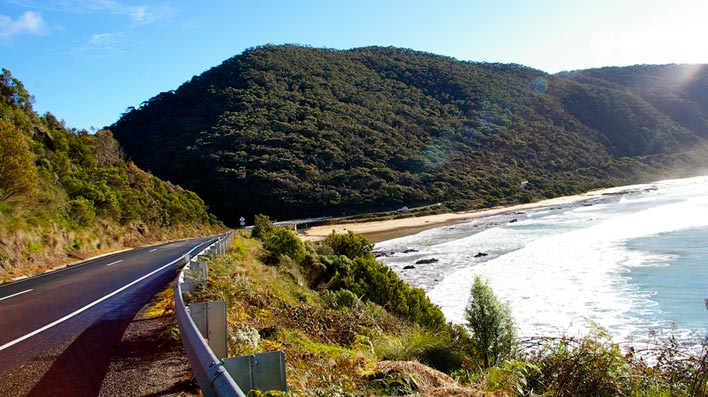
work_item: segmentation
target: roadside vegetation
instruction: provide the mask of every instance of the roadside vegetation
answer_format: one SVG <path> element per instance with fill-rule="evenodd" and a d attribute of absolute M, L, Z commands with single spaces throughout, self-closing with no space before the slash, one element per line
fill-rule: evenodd
<path fill-rule="evenodd" d="M 258 216 L 254 231 L 237 233 L 226 255 L 214 257 L 209 266 L 209 287 L 196 293 L 192 300 L 226 300 L 228 309 L 229 356 L 235 356 L 282 349 L 286 355 L 288 396 L 382 396 L 386 395 L 441 396 L 706 396 L 708 392 L 708 354 L 705 344 L 699 352 L 690 353 L 674 339 L 659 340 L 647 351 L 624 350 L 612 342 L 605 331 L 596 327 L 585 337 L 517 339 L 508 306 L 498 300 L 484 280 L 476 279 L 471 292 L 464 326 L 446 323 L 438 307 L 432 304 L 421 290 L 410 287 L 399 279 L 394 272 L 374 259 L 369 242 L 363 237 L 352 234 L 332 235 L 321 243 L 301 242 L 291 231 L 273 226 L 266 217 Z"/>
<path fill-rule="evenodd" d="M 207 210 L 202 200 L 194 193 L 160 179 L 125 160 L 121 148 L 108 129 L 92 134 L 84 130 L 69 129 L 50 112 L 40 116 L 32 109 L 33 99 L 19 80 L 4 68 L 0 74 L 0 282 L 19 276 L 42 272 L 45 267 L 83 258 L 90 254 L 171 239 L 214 233 L 224 228 Z"/>

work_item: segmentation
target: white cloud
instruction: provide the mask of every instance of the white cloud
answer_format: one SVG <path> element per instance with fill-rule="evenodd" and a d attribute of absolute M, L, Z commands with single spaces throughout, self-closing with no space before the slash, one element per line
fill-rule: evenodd
<path fill-rule="evenodd" d="M 159 17 L 158 15 L 146 6 L 136 6 L 132 7 L 129 7 L 125 10 L 133 23 L 140 24 L 148 23 L 153 21 Z"/>
<path fill-rule="evenodd" d="M 75 49 L 75 55 L 83 57 L 88 56 L 94 58 L 106 58 L 115 56 L 126 51 L 125 42 L 126 32 L 112 32 L 108 33 L 97 33 L 92 35 L 84 45 Z"/>
<path fill-rule="evenodd" d="M 99 46 L 113 45 L 120 42 L 125 35 L 123 32 L 115 32 L 113 33 L 101 33 L 93 34 L 90 39 L 89 42 L 90 45 Z"/>
<path fill-rule="evenodd" d="M 171 11 L 170 7 L 164 4 L 132 5 L 126 5 L 116 1 L 110 0 L 75 0 L 71 3 L 75 3 L 85 10 L 90 10 L 94 12 L 108 12 L 117 15 L 123 15 L 128 17 L 133 24 L 138 25 L 148 24 L 165 16 Z"/>
<path fill-rule="evenodd" d="M 143 4 L 132 2 L 128 4 L 123 0 L 4 0 L 20 7 L 52 13 L 78 14 L 89 15 L 93 18 L 100 18 L 110 15 L 129 20 L 123 28 L 124 32 L 110 33 L 95 33 L 81 45 L 74 47 L 75 53 L 82 56 L 103 57 L 109 57 L 126 51 L 126 34 L 137 27 L 148 24 L 171 15 L 173 11 L 169 5 L 145 0 Z M 7 41 L 14 35 L 31 32 L 36 34 L 63 28 L 58 26 L 48 29 L 40 15 L 35 12 L 27 11 L 23 16 L 15 21 L 8 17 L 0 15 L 0 42 Z"/>
<path fill-rule="evenodd" d="M 27 11 L 16 19 L 3 15 L 0 15 L 0 40 L 8 40 L 16 36 L 26 34 L 40 35 L 46 33 L 47 26 L 41 15 L 31 11 Z"/>
<path fill-rule="evenodd" d="M 141 25 L 150 23 L 162 18 L 170 14 L 173 10 L 166 4 L 156 4 L 152 2 L 148 2 L 142 5 L 129 5 L 113 0 L 56 0 L 51 2 L 34 0 L 10 0 L 12 3 L 26 7 L 36 9 L 73 13 L 77 14 L 96 13 L 106 12 L 115 15 L 127 16 L 133 25 Z"/>

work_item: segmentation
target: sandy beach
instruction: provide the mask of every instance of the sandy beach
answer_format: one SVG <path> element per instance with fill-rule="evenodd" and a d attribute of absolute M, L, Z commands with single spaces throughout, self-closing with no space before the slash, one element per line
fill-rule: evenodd
<path fill-rule="evenodd" d="M 318 241 L 325 239 L 332 231 L 336 233 L 346 233 L 350 230 L 358 234 L 364 235 L 373 243 L 413 234 L 427 229 L 505 213 L 588 202 L 596 200 L 605 196 L 619 194 L 651 188 L 652 184 L 623 186 L 597 190 L 577 195 L 560 197 L 532 203 L 455 213 L 449 213 L 415 217 L 378 221 L 317 226 L 299 231 L 299 235 L 303 240 Z"/>

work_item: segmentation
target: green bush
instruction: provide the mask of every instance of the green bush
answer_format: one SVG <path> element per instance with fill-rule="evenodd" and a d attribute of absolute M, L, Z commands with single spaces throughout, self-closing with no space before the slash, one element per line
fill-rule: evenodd
<path fill-rule="evenodd" d="M 284 228 L 275 226 L 266 215 L 256 215 L 254 223 L 254 227 L 251 233 L 251 238 L 260 238 L 263 242 L 263 247 L 267 253 L 265 260 L 271 265 L 275 265 L 281 262 L 284 256 L 290 258 L 298 266 L 305 258 L 306 253 L 305 246 L 299 238 L 292 232 Z"/>
<path fill-rule="evenodd" d="M 473 347 L 473 352 L 477 359 L 479 365 L 483 368 L 489 368 L 512 356 L 514 346 L 515 330 L 509 307 L 498 300 L 489 286 L 478 277 L 476 277 L 471 292 L 470 300 L 465 312 L 468 327 L 471 332 Z"/>
<path fill-rule="evenodd" d="M 260 214 L 255 216 L 254 222 L 254 226 L 251 233 L 251 238 L 258 238 L 263 239 L 269 235 L 275 228 L 274 224 L 270 220 L 268 216 Z"/>
<path fill-rule="evenodd" d="M 134 190 L 126 190 L 121 192 L 118 199 L 119 201 L 119 206 L 121 210 L 120 218 L 120 222 L 124 224 L 131 221 L 142 217 L 146 209 L 149 199 L 148 195 L 138 190 Z"/>
<path fill-rule="evenodd" d="M 512 360 L 504 362 L 501 366 L 490 368 L 487 377 L 487 389 L 491 391 L 500 391 L 505 392 L 511 395 L 526 396 L 534 395 L 533 393 L 539 391 L 541 383 L 540 380 L 542 376 L 541 372 L 535 364 L 523 361 Z"/>
<path fill-rule="evenodd" d="M 630 395 L 629 374 L 629 368 L 617 344 L 612 343 L 608 333 L 596 326 L 590 336 L 578 339 L 566 337 L 555 340 L 549 339 L 543 347 L 531 361 L 535 364 L 542 374 L 541 384 L 554 396 L 573 396 L 606 397 L 625 396 Z"/>
<path fill-rule="evenodd" d="M 382 306 L 392 313 L 428 328 L 435 329 L 444 328 L 446 324 L 444 316 L 438 307 L 431 303 L 423 291 L 417 288 L 412 288 L 398 277 L 395 272 L 385 265 L 377 262 L 373 256 L 369 255 L 365 257 L 357 257 L 351 264 L 347 272 L 339 273 L 332 281 L 332 288 L 336 289 L 343 288 L 347 289 L 363 299 L 369 300 Z"/>
<path fill-rule="evenodd" d="M 321 297 L 323 304 L 328 308 L 337 310 L 348 309 L 352 308 L 357 301 L 358 301 L 358 297 L 352 292 L 346 289 L 343 289 L 335 291 L 328 290 L 323 293 Z"/>
<path fill-rule="evenodd" d="M 67 216 L 74 224 L 84 227 L 89 226 L 93 221 L 96 215 L 95 210 L 93 206 L 93 202 L 82 197 L 78 197 L 68 202 L 67 207 Z"/>
<path fill-rule="evenodd" d="M 371 253 L 373 246 L 364 236 L 357 235 L 353 231 L 349 230 L 347 234 L 337 234 L 333 231 L 323 242 L 324 245 L 331 247 L 335 255 L 344 255 L 350 259 L 354 259 L 360 256 L 365 256 Z"/>
<path fill-rule="evenodd" d="M 304 259 L 305 253 L 302 241 L 292 232 L 283 228 L 275 228 L 264 238 L 263 246 L 268 252 L 268 257 L 265 259 L 271 264 L 277 264 L 282 256 L 286 256 L 292 259 L 297 265 Z"/>

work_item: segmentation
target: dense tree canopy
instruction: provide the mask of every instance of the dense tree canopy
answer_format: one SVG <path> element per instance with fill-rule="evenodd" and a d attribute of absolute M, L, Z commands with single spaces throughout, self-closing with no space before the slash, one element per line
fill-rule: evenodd
<path fill-rule="evenodd" d="M 237 225 L 237 218 L 263 212 L 279 219 L 393 209 L 443 202 L 450 208 L 480 207 L 574 193 L 594 187 L 651 179 L 682 166 L 685 170 L 705 163 L 707 68 L 696 68 L 693 81 L 680 87 L 656 83 L 645 93 L 602 70 L 553 75 L 518 65 L 461 62 L 451 58 L 403 49 L 372 47 L 341 51 L 287 45 L 257 47 L 232 58 L 183 84 L 174 91 L 161 93 L 135 109 L 130 109 L 111 128 L 131 159 L 144 168 L 198 192 L 226 223 Z M 643 68 L 627 69 L 628 75 L 643 75 Z M 670 74 L 673 67 L 656 67 Z"/>

